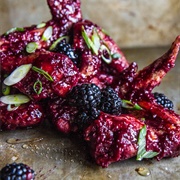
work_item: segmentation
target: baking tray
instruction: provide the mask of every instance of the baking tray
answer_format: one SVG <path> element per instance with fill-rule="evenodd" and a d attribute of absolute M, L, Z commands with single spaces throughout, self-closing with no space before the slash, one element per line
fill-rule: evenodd
<path fill-rule="evenodd" d="M 36 173 L 36 180 L 112 180 L 142 180 L 171 180 L 178 180 L 180 177 L 180 157 L 164 159 L 160 161 L 152 160 L 144 160 L 140 162 L 135 160 L 135 158 L 115 163 L 106 168 L 101 168 L 92 162 L 88 155 L 86 147 L 74 137 L 69 136 L 65 136 L 58 132 L 46 121 L 41 126 L 33 129 L 12 131 L 0 132 L 0 169 L 8 163 L 17 162 L 22 162 L 32 167 Z M 176 112 L 180 114 L 180 56 L 178 56 L 175 67 L 164 78 L 160 86 L 154 90 L 165 93 L 174 103 Z M 145 48 L 122 49 L 130 63 L 134 61 L 138 63 L 140 69 L 149 64 L 164 53 L 169 47 Z M 141 167 L 148 169 L 150 174 L 145 177 L 138 174 L 136 169 Z M 16 144 L 8 143 L 12 138 L 20 142 Z"/>

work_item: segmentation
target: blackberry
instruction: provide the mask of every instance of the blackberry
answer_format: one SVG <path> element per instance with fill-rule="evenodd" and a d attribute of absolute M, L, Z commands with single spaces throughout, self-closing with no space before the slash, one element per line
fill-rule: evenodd
<path fill-rule="evenodd" d="M 68 97 L 69 103 L 69 104 L 73 106 L 77 106 L 79 110 L 80 109 L 83 110 L 88 111 L 99 106 L 101 99 L 101 92 L 99 88 L 99 87 L 94 84 L 81 84 L 83 85 L 78 85 L 74 87 L 73 88 Z"/>
<path fill-rule="evenodd" d="M 111 114 L 117 115 L 121 114 L 121 110 L 122 102 L 117 93 L 110 87 L 105 87 L 107 88 L 103 89 L 101 93 L 102 93 L 101 100 L 100 108 L 103 112 Z"/>
<path fill-rule="evenodd" d="M 101 92 L 99 88 L 99 87 L 94 84 L 81 84 L 83 85 L 78 85 L 73 88 L 68 97 L 68 101 L 71 106 L 75 106 L 77 107 L 79 112 L 78 115 L 76 123 L 77 123 L 79 127 L 81 127 L 81 123 L 83 127 L 84 125 L 85 124 L 89 124 L 86 122 L 89 122 L 95 119 L 99 116 L 100 112 L 99 110 L 99 106 L 101 99 Z"/>
<path fill-rule="evenodd" d="M 75 122 L 78 126 L 80 130 L 84 129 L 85 128 L 89 125 L 90 125 L 91 122 L 97 118 L 100 114 L 100 110 L 99 110 L 95 108 L 94 108 L 92 109 L 90 110 L 92 111 L 87 111 L 79 112 L 76 118 Z"/>
<path fill-rule="evenodd" d="M 171 110 L 172 110 L 174 106 L 172 101 L 168 99 L 165 95 L 161 93 L 156 92 L 154 93 L 153 94 L 157 104 L 162 105 L 162 106 Z"/>
<path fill-rule="evenodd" d="M 18 163 L 11 163 L 13 164 L 9 164 L 2 168 L 0 172 L 0 179 L 3 180 L 34 180 L 35 178 L 35 174 L 34 170 L 33 170 L 28 166 L 22 163 L 16 164 Z"/>
<path fill-rule="evenodd" d="M 57 52 L 67 55 L 73 62 L 73 63 L 77 65 L 78 63 L 78 56 L 75 52 L 73 48 L 72 48 L 70 44 L 66 43 L 65 41 L 61 41 L 61 42 L 57 44 L 56 49 L 55 47 L 54 51 Z"/>

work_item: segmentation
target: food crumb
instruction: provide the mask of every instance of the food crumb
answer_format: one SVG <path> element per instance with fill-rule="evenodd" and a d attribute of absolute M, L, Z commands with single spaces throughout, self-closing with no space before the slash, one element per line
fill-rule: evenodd
<path fill-rule="evenodd" d="M 135 170 L 139 175 L 144 176 L 149 176 L 150 174 L 150 172 L 148 168 L 144 167 L 138 167 L 140 168 L 136 168 Z"/>
<path fill-rule="evenodd" d="M 110 180 L 112 177 L 112 176 L 108 174 L 107 178 L 108 177 Z"/>

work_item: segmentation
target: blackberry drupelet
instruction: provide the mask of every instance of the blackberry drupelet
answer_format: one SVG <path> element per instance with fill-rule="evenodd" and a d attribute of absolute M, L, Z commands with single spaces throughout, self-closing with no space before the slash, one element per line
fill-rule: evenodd
<path fill-rule="evenodd" d="M 55 52 L 59 52 L 64 54 L 68 56 L 73 62 L 73 63 L 77 65 L 78 63 L 78 56 L 75 52 L 73 48 L 72 48 L 70 44 L 66 43 L 65 41 L 61 41 L 61 42 L 57 44 L 56 48 L 54 50 Z"/>
<path fill-rule="evenodd" d="M 107 88 L 103 89 L 101 93 L 102 93 L 101 100 L 100 108 L 103 112 L 111 114 L 117 115 L 121 114 L 121 108 L 122 104 L 121 100 L 116 92 L 110 87 L 105 87 Z"/>
<path fill-rule="evenodd" d="M 154 93 L 153 94 L 155 99 L 157 103 L 157 104 L 162 105 L 162 106 L 171 110 L 172 110 L 174 106 L 172 101 L 168 99 L 165 95 L 161 93 L 156 92 Z"/>
<path fill-rule="evenodd" d="M 11 163 L 13 164 L 9 164 L 2 168 L 0 172 L 0 179 L 3 180 L 34 180 L 35 178 L 35 174 L 34 169 L 33 171 L 30 167 L 25 164 L 21 163 L 17 164 L 18 163 Z"/>
<path fill-rule="evenodd" d="M 99 110 L 95 108 L 94 108 L 89 111 L 85 111 L 79 112 L 76 118 L 75 123 L 78 125 L 79 129 L 83 130 L 85 128 L 89 125 L 90 125 L 90 124 L 94 119 L 98 118 L 98 117 L 100 114 L 100 110 Z"/>

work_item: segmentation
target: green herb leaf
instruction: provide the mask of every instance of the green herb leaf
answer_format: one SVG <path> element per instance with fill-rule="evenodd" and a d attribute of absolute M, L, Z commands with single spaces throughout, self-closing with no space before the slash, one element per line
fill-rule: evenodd
<path fill-rule="evenodd" d="M 8 86 L 14 85 L 15 84 L 21 81 L 27 74 L 30 70 L 32 66 L 32 64 L 26 64 L 22 65 L 16 68 L 9 76 L 4 79 L 4 84 Z"/>
<path fill-rule="evenodd" d="M 55 41 L 53 43 L 50 47 L 49 50 L 52 51 L 56 48 L 57 44 L 61 42 L 61 41 L 65 39 L 67 43 L 68 41 L 69 43 L 69 36 L 63 36 L 59 38 Z"/>
<path fill-rule="evenodd" d="M 31 42 L 27 44 L 26 48 L 26 52 L 30 53 L 34 53 L 38 47 L 38 44 L 35 42 Z"/>
<path fill-rule="evenodd" d="M 103 45 L 101 46 L 102 55 L 101 55 L 102 58 L 107 64 L 110 64 L 112 62 L 112 57 L 111 56 L 110 50 L 107 48 L 107 46 Z M 106 54 L 104 55 L 104 54 Z M 105 56 L 105 55 L 107 55 Z M 106 57 L 107 56 L 107 57 Z"/>
<path fill-rule="evenodd" d="M 8 104 L 7 109 L 7 111 L 14 111 L 18 109 L 20 105 L 19 104 L 15 106 L 11 104 Z"/>
<path fill-rule="evenodd" d="M 5 33 L 4 35 L 7 35 L 11 33 L 16 31 L 21 32 L 25 31 L 24 30 L 24 28 L 17 27 L 13 27 L 15 28 L 12 28 Z"/>
<path fill-rule="evenodd" d="M 37 25 L 36 28 L 42 28 L 46 26 L 46 23 L 41 23 Z"/>
<path fill-rule="evenodd" d="M 137 160 L 141 161 L 143 158 L 152 158 L 158 155 L 158 152 L 148 151 L 146 151 L 146 139 L 147 129 L 145 124 L 140 131 L 139 133 L 138 142 L 138 147 L 139 145 L 136 159 Z"/>
<path fill-rule="evenodd" d="M 158 155 L 160 153 L 151 151 L 146 151 L 143 156 L 143 158 L 152 158 Z"/>
<path fill-rule="evenodd" d="M 100 38 L 97 32 L 97 29 L 95 28 L 94 27 L 93 32 L 91 39 L 92 37 L 92 41 L 97 50 L 99 50 L 101 43 L 100 42 Z"/>
<path fill-rule="evenodd" d="M 97 39 L 99 38 L 95 35 L 94 34 L 93 40 L 94 41 L 92 41 L 87 34 L 83 26 L 82 29 L 82 35 L 89 49 L 92 49 L 93 53 L 95 53 L 97 56 L 98 54 L 99 47 L 96 45 L 100 43 L 97 43 Z M 92 42 L 95 41 L 96 44 L 94 44 L 94 42 Z M 100 39 L 99 40 L 100 42 Z"/>
<path fill-rule="evenodd" d="M 0 99 L 0 101 L 4 103 L 5 104 L 11 104 L 15 105 L 18 104 L 22 104 L 26 103 L 30 101 L 29 97 L 21 94 L 16 94 L 12 95 L 2 96 Z"/>
<path fill-rule="evenodd" d="M 122 107 L 129 109 L 142 110 L 142 108 L 137 104 L 135 103 L 134 105 L 131 101 L 127 100 L 122 100 Z"/>
<path fill-rule="evenodd" d="M 52 26 L 49 26 L 44 32 L 42 36 L 42 40 L 44 41 L 48 41 L 51 37 L 53 32 L 53 30 Z"/>
<path fill-rule="evenodd" d="M 121 57 L 122 56 L 118 53 L 114 53 L 113 55 L 112 53 L 112 58 L 115 59 L 117 59 Z"/>
<path fill-rule="evenodd" d="M 9 95 L 10 93 L 10 86 L 8 86 L 3 83 L 2 84 L 2 94 L 5 95 Z"/>
<path fill-rule="evenodd" d="M 39 80 L 38 80 L 34 83 L 33 87 L 34 91 L 39 95 L 42 91 L 42 82 Z"/>
<path fill-rule="evenodd" d="M 53 81 L 53 79 L 51 75 L 50 75 L 45 71 L 35 66 L 32 66 L 32 70 L 33 70 L 38 73 L 43 75 L 44 77 L 50 81 Z"/>

